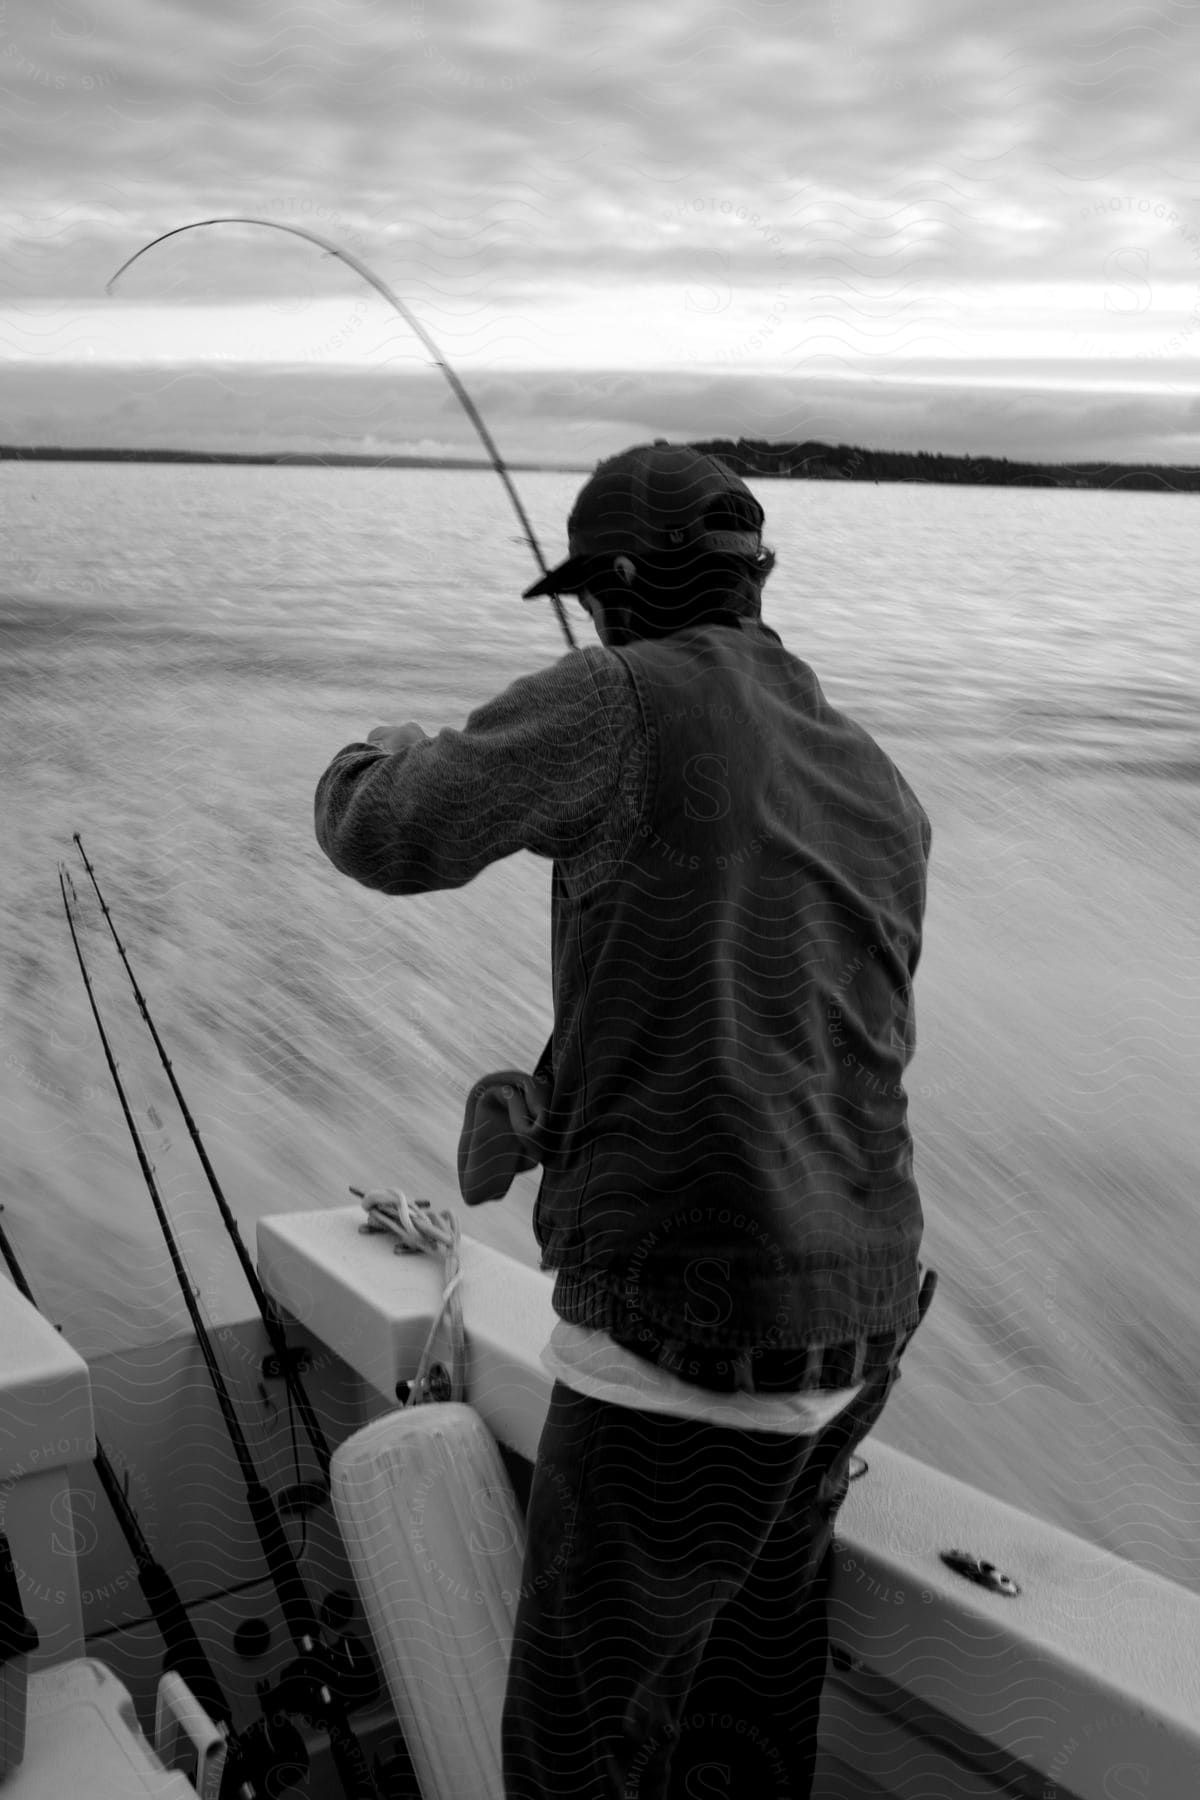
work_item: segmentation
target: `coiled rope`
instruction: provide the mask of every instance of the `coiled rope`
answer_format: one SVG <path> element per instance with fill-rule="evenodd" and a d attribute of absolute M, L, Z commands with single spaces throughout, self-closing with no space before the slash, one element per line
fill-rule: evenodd
<path fill-rule="evenodd" d="M 434 1215 L 428 1199 L 410 1200 L 402 1190 L 392 1188 L 363 1191 L 352 1187 L 349 1191 L 361 1200 L 368 1221 L 359 1227 L 360 1234 L 388 1232 L 396 1238 L 394 1254 L 430 1253 L 443 1260 L 443 1298 L 427 1337 L 416 1373 L 402 1408 L 445 1400 L 460 1402 L 465 1399 L 466 1351 L 461 1299 L 460 1232 L 458 1221 L 449 1210 Z M 450 1344 L 449 1384 L 430 1375 L 435 1340 L 447 1312 Z"/>

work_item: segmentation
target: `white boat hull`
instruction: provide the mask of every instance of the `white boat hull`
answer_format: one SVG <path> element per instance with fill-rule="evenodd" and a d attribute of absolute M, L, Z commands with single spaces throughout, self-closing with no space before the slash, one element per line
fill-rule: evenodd
<path fill-rule="evenodd" d="M 832 1670 L 826 1685 L 816 1800 L 978 1800 L 1001 1795 L 1043 1800 L 1187 1800 L 1200 1791 L 1200 1598 L 869 1438 L 866 1476 L 853 1482 L 839 1518 L 831 1615 Z M 241 1726 L 257 1716 L 256 1683 L 275 1680 L 294 1654 L 265 1571 L 236 1467 L 194 1339 L 106 1358 L 56 1387 L 39 1365 L 42 1415 L 23 1401 L 33 1379 L 14 1336 L 0 1336 L 0 1384 L 21 1412 L 23 1436 L 11 1434 L 0 1478 L 15 1561 L 26 1570 L 25 1607 L 43 1635 L 31 1671 L 86 1654 L 104 1662 L 130 1691 L 145 1733 L 151 1734 L 163 1645 L 137 1588 L 136 1570 L 91 1469 L 93 1413 L 79 1408 L 79 1380 L 88 1385 L 95 1423 L 153 1547 L 178 1584 Z M 305 1384 L 334 1446 L 396 1407 L 395 1383 L 412 1377 L 441 1293 L 441 1268 L 431 1256 L 394 1256 L 389 1238 L 359 1235 L 363 1214 L 355 1207 L 261 1220 L 258 1261 L 264 1284 L 296 1322 L 288 1335 L 312 1352 Z M 553 1324 L 550 1278 L 465 1237 L 461 1289 L 468 1350 L 467 1399 L 497 1441 L 522 1506 L 553 1382 L 538 1357 Z M 266 1334 L 257 1320 L 220 1328 L 216 1345 L 263 1480 L 276 1498 L 319 1474 L 301 1435 L 298 1469 L 282 1383 L 262 1379 Z M 366 1639 L 368 1625 L 331 1507 L 292 1512 L 288 1529 L 313 1595 L 351 1594 L 350 1631 Z M 385 1764 L 404 1756 L 398 1712 L 385 1692 L 352 1715 L 357 1736 Z M 1015 1578 L 1021 1592 L 1013 1599 L 967 1582 L 940 1560 L 947 1550 L 967 1549 Z M 309 1732 L 311 1800 L 341 1793 L 320 1732 Z M 271 1640 L 247 1656 L 237 1628 L 265 1619 Z M 30 1307 L 20 1330 L 50 1334 L 45 1356 L 70 1352 Z M 50 1515 L 70 1524 L 55 1546 L 37 1539 Z M 75 1599 L 58 1600 L 68 1566 L 75 1577 Z"/>

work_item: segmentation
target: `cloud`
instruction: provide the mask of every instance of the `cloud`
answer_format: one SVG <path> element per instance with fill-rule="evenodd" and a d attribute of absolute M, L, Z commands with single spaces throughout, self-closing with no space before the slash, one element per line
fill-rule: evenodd
<path fill-rule="evenodd" d="M 97 299 L 118 263 L 157 233 L 199 216 L 250 213 L 316 226 L 394 283 L 457 357 L 493 362 L 689 364 L 688 387 L 653 386 L 664 407 L 714 369 L 711 405 L 728 409 L 742 364 L 761 367 L 764 395 L 828 376 L 822 364 L 911 375 L 934 356 L 956 359 L 981 433 L 1015 427 L 970 384 L 983 364 L 1081 356 L 1115 377 L 1123 360 L 1168 358 L 1181 383 L 1192 371 L 1191 320 L 1200 297 L 1200 213 L 1191 88 L 1200 24 L 1192 9 L 1018 0 L 1001 11 L 981 0 L 740 0 L 736 6 L 681 0 L 664 10 L 625 0 L 518 0 L 500 10 L 489 0 L 343 0 L 316 8 L 247 9 L 233 0 L 10 0 L 0 11 L 0 95 L 5 111 L 5 156 L 0 181 L 0 304 L 10 302 L 9 347 L 29 340 L 33 302 Z M 177 239 L 133 270 L 121 289 L 128 301 L 221 303 L 261 296 L 298 307 L 358 291 L 345 273 L 284 238 L 211 233 Z M 914 417 L 949 428 L 950 406 L 931 392 Z"/>
<path fill-rule="evenodd" d="M 1073 241 L 1072 204 L 1119 178 L 1123 127 L 1151 165 L 1135 181 L 1139 193 L 1173 192 L 1192 152 L 1189 53 L 1200 47 L 1200 23 L 1159 11 L 1135 28 L 1123 8 L 1077 0 L 1061 8 L 852 4 L 710 6 L 687 0 L 663 10 L 632 4 L 527 4 L 497 12 L 490 0 L 413 0 L 404 7 L 351 3 L 271 14 L 203 0 L 168 10 L 153 0 L 54 0 L 4 11 L 0 68 L 10 100 L 9 164 L 34 205 L 102 198 L 112 218 L 232 208 L 228 203 L 304 194 L 338 210 L 385 249 L 389 221 L 410 220 L 426 238 L 433 266 L 449 262 L 452 242 L 475 237 L 477 261 L 507 259 L 533 276 L 552 249 L 558 272 L 668 272 L 692 246 L 721 242 L 722 223 L 694 202 L 731 200 L 764 214 L 783 232 L 798 276 L 825 256 L 808 202 L 827 203 L 833 251 L 879 254 L 876 213 L 923 207 L 958 270 L 996 273 L 1061 250 L 1063 267 L 1081 266 L 1086 240 Z M 775 272 L 761 244 L 725 233 L 753 283 Z M 683 217 L 684 238 L 666 228 Z"/>

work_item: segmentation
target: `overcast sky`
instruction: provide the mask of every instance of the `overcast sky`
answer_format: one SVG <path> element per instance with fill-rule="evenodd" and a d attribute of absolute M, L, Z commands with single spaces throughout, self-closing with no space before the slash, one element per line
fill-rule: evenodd
<path fill-rule="evenodd" d="M 743 0 L 727 7 L 694 0 L 319 0 L 297 7 L 215 0 L 4 0 L 0 10 L 0 436 L 4 441 L 422 449 L 475 454 L 474 432 L 408 326 L 349 268 L 279 231 L 224 227 L 187 234 L 145 256 L 106 299 L 103 286 L 124 259 L 163 230 L 214 214 L 248 214 L 313 229 L 366 262 L 409 305 L 462 376 L 507 455 L 582 462 L 651 436 L 747 435 L 1025 456 L 1200 461 L 1200 151 L 1194 122 L 1200 7 L 1087 0 Z"/>

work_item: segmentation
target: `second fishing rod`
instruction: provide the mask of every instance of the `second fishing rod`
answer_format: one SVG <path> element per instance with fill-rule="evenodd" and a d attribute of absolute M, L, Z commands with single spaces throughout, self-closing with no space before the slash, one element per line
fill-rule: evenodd
<path fill-rule="evenodd" d="M 72 910 L 71 899 L 77 897 L 66 866 L 59 864 L 59 880 L 66 917 L 84 985 L 109 1068 L 141 1168 L 242 1477 L 249 1511 L 286 1624 L 299 1655 L 273 1690 L 265 1684 L 259 1695 L 264 1711 L 300 1715 L 328 1733 L 330 1750 L 348 1800 L 379 1800 L 379 1790 L 352 1729 L 307 1588 L 273 1500 L 259 1477 L 161 1198 L 98 1007 Z"/>
<path fill-rule="evenodd" d="M 279 1313 L 263 1288 L 216 1175 L 161 1038 L 155 1026 L 145 996 L 137 980 L 78 831 L 72 837 L 88 875 L 131 984 L 138 1007 L 150 1033 L 228 1233 L 233 1244 L 272 1347 L 274 1360 L 263 1369 L 266 1374 L 282 1376 L 290 1399 L 294 1401 L 319 1464 L 327 1493 L 329 1484 L 330 1452 L 328 1443 L 299 1374 L 303 1353 L 288 1347 Z"/>

